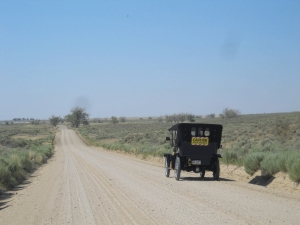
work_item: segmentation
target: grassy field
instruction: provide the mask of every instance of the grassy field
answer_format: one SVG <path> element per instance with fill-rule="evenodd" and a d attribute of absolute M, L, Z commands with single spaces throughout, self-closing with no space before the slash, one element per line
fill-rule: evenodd
<path fill-rule="evenodd" d="M 263 175 L 272 175 L 280 171 L 288 173 L 290 178 L 296 182 L 300 182 L 300 112 L 294 112 L 292 113 L 258 114 L 254 115 L 243 115 L 238 118 L 227 119 L 215 118 L 197 118 L 195 122 L 206 123 L 214 123 L 223 125 L 222 144 L 223 148 L 219 150 L 223 157 L 221 163 L 244 166 L 247 173 L 251 175 L 260 169 Z M 92 123 L 88 126 L 83 126 L 78 129 L 81 134 L 91 145 L 98 146 L 113 150 L 120 150 L 131 153 L 141 155 L 145 158 L 149 155 L 158 156 L 163 156 L 164 153 L 172 152 L 171 148 L 164 138 L 169 135 L 167 130 L 173 123 L 158 122 L 153 119 L 144 119 L 142 120 L 132 120 L 129 122 L 115 124 L 105 123 Z"/>
<path fill-rule="evenodd" d="M 33 172 L 39 166 L 47 161 L 47 160 L 53 153 L 53 147 L 52 142 L 56 131 L 48 125 L 44 124 L 37 125 L 21 124 L 16 125 L 1 125 L 0 128 L 0 192 L 10 189 L 23 181 L 29 173 Z"/>
<path fill-rule="evenodd" d="M 151 121 L 144 121 L 140 122 L 128 122 L 116 124 L 104 123 L 96 124 L 92 124 L 88 126 L 79 127 L 79 131 L 84 138 L 92 145 L 97 146 L 101 146 L 108 149 L 113 150 L 122 150 L 129 153 L 129 152 L 147 157 L 149 155 L 158 156 L 162 156 L 166 152 L 170 151 L 170 147 L 168 143 L 165 142 L 165 138 L 168 134 L 167 130 L 171 124 L 164 123 L 160 123 Z"/>

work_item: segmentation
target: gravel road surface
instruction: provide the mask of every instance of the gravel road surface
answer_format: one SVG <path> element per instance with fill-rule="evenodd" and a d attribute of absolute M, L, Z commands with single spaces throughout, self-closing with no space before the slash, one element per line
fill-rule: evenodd
<path fill-rule="evenodd" d="M 207 178 L 199 179 L 199 174 L 183 172 L 181 181 L 175 181 L 172 170 L 170 178 L 165 178 L 163 165 L 144 161 L 120 154 L 90 147 L 84 144 L 74 131 L 61 126 L 56 138 L 55 154 L 49 161 L 32 175 L 29 180 L 14 191 L 2 195 L 0 202 L 0 225 L 27 224 L 37 225 L 46 224 L 73 224 L 77 225 L 92 224 L 225 224 L 300 224 L 300 196 L 296 194 L 273 190 L 258 186 L 226 179 L 214 181 L 211 173 L 207 173 Z"/>

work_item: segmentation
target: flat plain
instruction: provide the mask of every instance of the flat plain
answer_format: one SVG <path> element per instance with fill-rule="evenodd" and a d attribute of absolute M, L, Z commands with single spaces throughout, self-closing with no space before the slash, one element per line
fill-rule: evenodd
<path fill-rule="evenodd" d="M 197 174 L 183 172 L 181 181 L 176 181 L 172 175 L 169 179 L 164 176 L 164 169 L 162 165 L 135 158 L 98 148 L 87 146 L 77 135 L 75 131 L 68 129 L 64 126 L 60 126 L 55 141 L 55 149 L 53 157 L 43 166 L 33 173 L 26 183 L 1 196 L 0 224 L 184 224 L 300 224 L 300 219 L 298 213 L 300 209 L 300 199 L 299 195 L 282 191 L 272 190 L 258 186 L 223 178 L 219 181 L 215 181 L 208 174 L 206 178 L 200 179 Z"/>

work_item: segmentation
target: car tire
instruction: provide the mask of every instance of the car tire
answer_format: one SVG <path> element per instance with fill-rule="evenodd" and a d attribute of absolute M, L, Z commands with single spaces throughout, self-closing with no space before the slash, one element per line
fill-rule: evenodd
<path fill-rule="evenodd" d="M 217 158 L 214 162 L 214 167 L 213 176 L 214 180 L 219 180 L 220 172 L 220 168 L 219 161 Z"/>
<path fill-rule="evenodd" d="M 180 179 L 181 167 L 180 157 L 177 156 L 176 158 L 174 172 L 176 181 L 177 180 L 179 180 Z"/>
<path fill-rule="evenodd" d="M 203 171 L 200 171 L 200 178 L 204 178 L 205 176 L 205 170 L 201 170 Z"/>
<path fill-rule="evenodd" d="M 168 177 L 169 177 L 170 173 L 170 168 L 169 167 L 170 163 L 169 162 L 168 157 L 165 157 L 165 176 Z"/>

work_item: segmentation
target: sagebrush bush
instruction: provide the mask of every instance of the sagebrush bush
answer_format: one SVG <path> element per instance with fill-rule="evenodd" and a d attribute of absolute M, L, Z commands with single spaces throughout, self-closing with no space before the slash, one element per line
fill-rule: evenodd
<path fill-rule="evenodd" d="M 31 172 L 40 165 L 46 162 L 49 157 L 53 154 L 53 148 L 50 146 L 36 146 L 30 150 L 26 149 L 12 149 L 3 151 L 0 151 L 0 190 L 6 190 L 13 187 L 22 182 L 26 178 L 26 174 Z"/>
<path fill-rule="evenodd" d="M 296 182 L 300 182 L 300 151 L 286 151 L 284 152 L 273 153 L 271 152 L 264 153 L 260 152 L 252 153 L 246 156 L 244 162 L 245 171 L 249 174 L 252 175 L 260 169 L 263 175 L 273 175 L 279 172 L 287 172 L 291 180 Z"/>
<path fill-rule="evenodd" d="M 289 175 L 290 179 L 298 183 L 300 182 L 300 152 L 291 152 L 286 159 L 287 159 L 286 164 L 287 171 Z"/>
<path fill-rule="evenodd" d="M 279 160 L 280 158 L 278 154 L 265 154 L 263 159 L 260 164 L 260 168 L 262 173 L 262 175 L 271 175 L 275 174 L 279 172 L 281 167 L 279 162 L 285 164 L 285 162 Z"/>
<path fill-rule="evenodd" d="M 28 173 L 32 172 L 33 168 L 33 163 L 30 159 L 29 157 L 29 153 L 28 152 L 24 152 L 20 154 L 20 163 L 24 171 L 26 171 Z"/>
<path fill-rule="evenodd" d="M 279 170 L 280 171 L 286 173 L 287 171 L 287 160 L 288 154 L 285 153 L 287 152 L 281 152 L 279 153 L 278 154 L 277 162 Z"/>
<path fill-rule="evenodd" d="M 246 155 L 246 157 L 244 159 L 244 165 L 246 173 L 247 173 L 252 176 L 254 173 L 260 169 L 260 164 L 261 162 L 264 158 L 265 154 L 260 152 L 256 152 Z"/>
<path fill-rule="evenodd" d="M 0 191 L 9 189 L 22 182 L 26 177 L 26 175 L 36 169 L 41 162 L 45 162 L 52 155 L 53 151 L 52 141 L 54 137 L 54 129 L 46 124 L 42 124 L 34 126 L 30 125 L 26 125 L 14 125 L 7 127 L 0 126 Z"/>
<path fill-rule="evenodd" d="M 5 164 L 3 159 L 0 159 L 0 190 L 3 189 L 8 186 L 10 179 L 11 175 L 11 171 L 8 168 L 6 162 Z"/>
<path fill-rule="evenodd" d="M 237 152 L 233 151 L 225 151 L 222 155 L 222 161 L 228 165 L 230 164 L 239 165 L 240 163 L 240 161 L 238 157 Z"/>
<path fill-rule="evenodd" d="M 42 154 L 39 153 L 35 156 L 34 161 L 35 163 L 39 165 L 42 165 L 44 161 L 44 158 Z"/>

